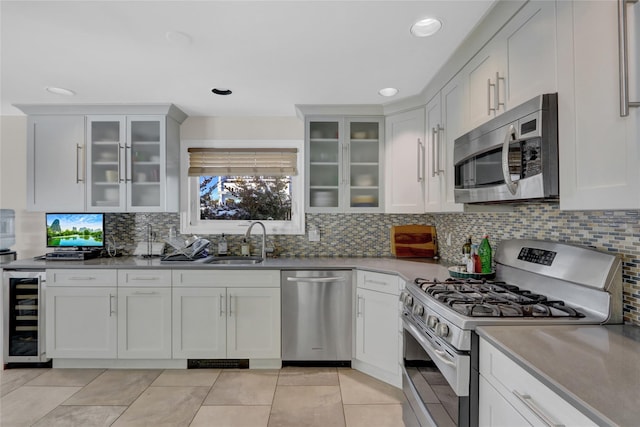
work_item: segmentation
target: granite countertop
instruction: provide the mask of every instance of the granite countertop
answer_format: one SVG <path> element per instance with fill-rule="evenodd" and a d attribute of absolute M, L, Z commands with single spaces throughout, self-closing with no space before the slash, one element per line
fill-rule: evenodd
<path fill-rule="evenodd" d="M 638 397 L 640 393 L 640 327 L 629 325 L 559 326 L 489 326 L 477 328 L 477 333 L 502 350 L 505 354 L 599 425 L 640 426 L 640 408 Z"/>
<path fill-rule="evenodd" d="M 429 259 L 407 259 L 386 257 L 374 258 L 340 257 L 314 258 L 268 258 L 264 262 L 257 264 L 227 265 L 182 262 L 162 263 L 159 258 L 127 257 L 115 257 L 113 258 L 99 258 L 83 261 L 47 261 L 33 258 L 17 260 L 3 266 L 4 269 L 34 269 L 38 270 L 53 269 L 153 269 L 238 269 L 242 270 L 259 269 L 359 269 L 391 274 L 397 274 L 406 280 L 412 280 L 417 277 L 446 279 L 449 275 L 447 267 L 437 261 Z"/>

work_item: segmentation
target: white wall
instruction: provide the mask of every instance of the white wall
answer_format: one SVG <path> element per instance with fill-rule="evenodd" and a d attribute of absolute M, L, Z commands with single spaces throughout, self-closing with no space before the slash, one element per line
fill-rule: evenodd
<path fill-rule="evenodd" d="M 0 116 L 0 208 L 13 209 L 16 214 L 16 244 L 11 248 L 17 252 L 19 258 L 28 258 L 44 254 L 46 249 L 44 212 L 26 212 L 26 191 L 27 187 L 26 166 L 26 116 Z M 304 140 L 304 123 L 296 117 L 190 117 L 181 125 L 181 139 L 218 139 L 231 140 L 238 139 L 275 140 L 279 139 L 290 140 Z"/>

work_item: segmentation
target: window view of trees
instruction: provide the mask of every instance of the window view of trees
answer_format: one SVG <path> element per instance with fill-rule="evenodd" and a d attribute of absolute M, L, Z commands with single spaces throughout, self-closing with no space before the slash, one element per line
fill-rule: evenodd
<path fill-rule="evenodd" d="M 291 177 L 237 176 L 201 176 L 200 181 L 200 220 L 291 220 Z"/>

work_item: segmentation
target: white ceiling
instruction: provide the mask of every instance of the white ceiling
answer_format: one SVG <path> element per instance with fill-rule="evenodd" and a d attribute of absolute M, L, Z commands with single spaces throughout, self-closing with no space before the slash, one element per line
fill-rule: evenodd
<path fill-rule="evenodd" d="M 23 114 L 11 104 L 40 103 L 55 104 L 116 103 L 173 103 L 192 116 L 294 116 L 294 104 L 381 104 L 418 94 L 493 4 L 493 0 L 397 1 L 295 1 L 2 1 L 0 5 L 1 37 L 0 114 L 5 115 Z M 438 17 L 443 23 L 442 31 L 429 38 L 414 38 L 409 33 L 410 24 L 426 16 Z M 68 97 L 47 93 L 44 88 L 51 86 L 72 89 L 77 95 Z M 393 98 L 382 98 L 376 91 L 390 85 L 401 91 Z M 230 88 L 234 94 L 225 97 L 211 94 L 213 87 Z M 187 34 L 187 40 L 170 41 L 165 34 L 172 31 Z"/>

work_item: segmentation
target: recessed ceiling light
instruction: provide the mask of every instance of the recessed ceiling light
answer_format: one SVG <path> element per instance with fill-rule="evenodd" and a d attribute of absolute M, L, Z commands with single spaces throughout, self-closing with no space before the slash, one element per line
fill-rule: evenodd
<path fill-rule="evenodd" d="M 74 96 L 75 92 L 69 89 L 57 87 L 46 87 L 45 90 L 53 94 L 67 96 Z"/>
<path fill-rule="evenodd" d="M 430 36 L 434 34 L 440 30 L 442 26 L 442 22 L 435 18 L 425 18 L 413 24 L 410 30 L 412 35 L 419 37 L 425 37 Z"/>
<path fill-rule="evenodd" d="M 228 89 L 224 88 L 214 88 L 211 90 L 214 94 L 219 95 L 228 95 L 232 94 L 232 91 Z"/>
<path fill-rule="evenodd" d="M 391 97 L 397 94 L 398 93 L 398 89 L 390 87 L 386 88 L 384 88 L 378 91 L 379 95 L 386 97 Z"/>

